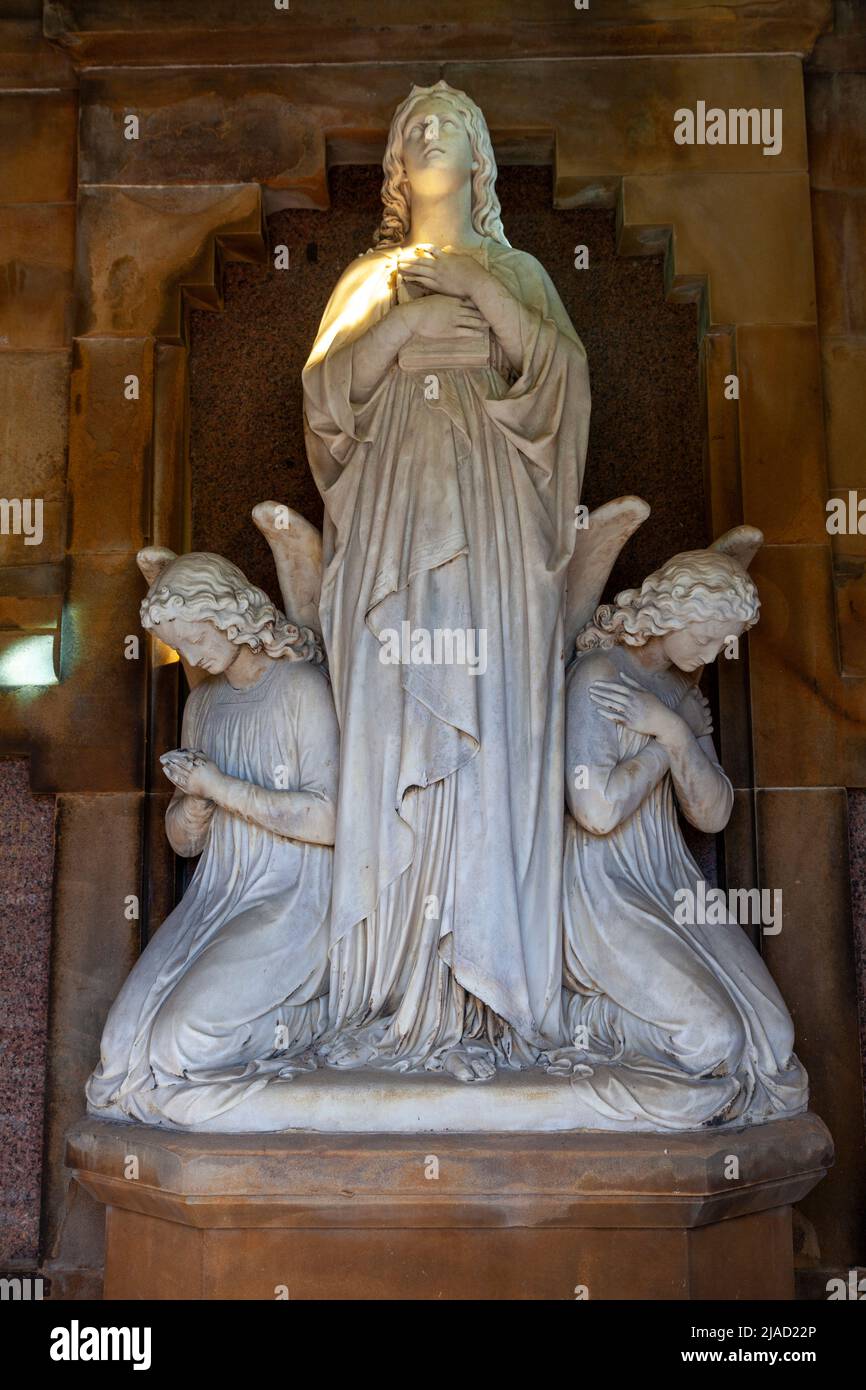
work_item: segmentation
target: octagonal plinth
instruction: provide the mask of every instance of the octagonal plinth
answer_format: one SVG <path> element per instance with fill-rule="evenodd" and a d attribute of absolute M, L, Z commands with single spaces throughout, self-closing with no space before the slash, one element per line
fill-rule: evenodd
<path fill-rule="evenodd" d="M 773 1299 L 793 1297 L 791 1206 L 813 1188 L 833 1161 L 830 1135 L 816 1115 L 804 1115 L 742 1130 L 693 1132 L 674 1136 L 588 1132 L 412 1135 L 291 1133 L 267 1135 L 192 1134 L 96 1120 L 82 1122 L 68 1137 L 67 1161 L 79 1183 L 106 1207 L 106 1299 L 575 1299 Z"/>

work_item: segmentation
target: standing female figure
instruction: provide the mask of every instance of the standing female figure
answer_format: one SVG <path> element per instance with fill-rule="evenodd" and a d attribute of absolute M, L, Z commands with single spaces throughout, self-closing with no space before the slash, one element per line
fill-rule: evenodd
<path fill-rule="evenodd" d="M 308 455 L 325 506 L 324 571 L 320 610 L 341 732 L 341 766 L 331 927 L 331 1063 L 444 1069 L 465 1082 L 489 1078 L 495 1063 L 518 1063 L 561 1038 L 561 948 L 558 893 L 562 846 L 563 702 L 563 597 L 588 432 L 589 392 L 585 354 L 548 275 L 533 257 L 508 246 L 494 189 L 496 168 L 484 117 L 468 96 L 443 84 L 414 90 L 394 115 L 384 160 L 383 217 L 375 249 L 350 264 L 331 297 L 304 374 Z M 406 633 L 409 657 L 393 661 L 394 635 Z M 435 651 L 458 651 L 458 659 L 436 660 Z M 484 660 L 459 660 L 462 649 Z"/>

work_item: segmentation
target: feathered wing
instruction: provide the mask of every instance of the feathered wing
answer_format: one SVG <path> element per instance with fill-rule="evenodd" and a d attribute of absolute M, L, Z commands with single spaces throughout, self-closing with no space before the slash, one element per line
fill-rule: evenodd
<path fill-rule="evenodd" d="M 138 551 L 136 557 L 137 565 L 150 587 L 167 565 L 177 558 L 177 553 L 165 547 L 149 546 Z"/>
<path fill-rule="evenodd" d="M 252 512 L 254 523 L 267 541 L 273 554 L 283 606 L 287 618 L 296 625 L 313 629 L 317 634 L 321 632 L 319 609 L 322 574 L 322 537 L 317 528 L 291 508 L 273 501 L 266 501 L 257 505 Z"/>
<path fill-rule="evenodd" d="M 718 551 L 738 561 L 744 569 L 748 569 L 757 552 L 762 546 L 764 539 L 763 533 L 757 528 L 749 525 L 740 525 L 724 533 L 713 542 L 709 549 Z"/>
<path fill-rule="evenodd" d="M 565 659 L 570 660 L 578 632 L 589 622 L 600 602 L 610 572 L 625 543 L 651 513 L 648 503 L 636 496 L 629 495 L 609 501 L 589 514 L 587 527 L 577 529 L 573 554 L 567 571 L 565 621 Z"/>

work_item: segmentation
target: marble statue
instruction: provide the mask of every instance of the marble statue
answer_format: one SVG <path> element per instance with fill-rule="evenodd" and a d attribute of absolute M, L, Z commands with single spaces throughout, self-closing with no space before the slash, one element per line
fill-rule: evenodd
<path fill-rule="evenodd" d="M 793 1024 L 766 967 L 734 913 L 690 921 L 679 908 L 706 886 L 679 830 L 678 811 L 703 832 L 718 833 L 730 817 L 734 792 L 717 759 L 700 672 L 757 621 L 759 602 L 748 568 L 762 534 L 739 526 L 706 550 L 681 554 L 608 605 L 600 602 L 615 559 L 650 510 L 639 497 L 616 498 L 588 516 L 579 505 L 590 409 L 586 355 L 544 267 L 506 242 L 495 192 L 496 165 L 482 112 L 443 81 L 411 92 L 394 115 L 384 160 L 383 213 L 375 248 L 349 265 L 333 292 L 303 374 L 308 461 L 325 506 L 323 534 L 286 507 L 262 502 L 252 515 L 273 551 L 284 612 L 220 556 L 142 550 L 144 627 L 178 653 L 191 684 L 180 747 L 160 759 L 173 789 L 166 831 L 178 855 L 201 856 L 187 892 L 144 951 L 110 1012 L 87 1101 L 94 1114 L 204 1130 L 667 1130 L 761 1122 L 806 1108 L 806 1077 L 793 1051 Z"/>
<path fill-rule="evenodd" d="M 326 507 L 321 617 L 342 736 L 331 930 L 331 1023 L 338 1036 L 324 1054 L 331 1065 L 440 1070 L 468 1082 L 492 1078 L 495 1066 L 527 1066 L 562 1036 L 558 882 L 561 863 L 564 693 L 563 601 L 586 446 L 590 405 L 586 355 L 548 275 L 535 259 L 506 242 L 495 192 L 496 167 L 484 116 L 466 95 L 442 83 L 412 90 L 393 118 L 384 161 L 383 216 L 376 247 L 349 265 L 333 292 L 303 375 L 309 462 Z M 443 633 L 485 643 L 484 671 L 468 662 L 424 660 Z M 387 644 L 403 631 L 419 658 L 391 662 Z"/>
<path fill-rule="evenodd" d="M 567 826 L 563 877 L 564 967 L 567 1030 L 572 1047 L 550 1057 L 553 1068 L 574 1062 L 576 1099 L 593 1127 L 688 1129 L 710 1124 L 755 1122 L 806 1109 L 807 1076 L 794 1053 L 794 1026 L 777 988 L 744 928 L 729 911 L 703 921 L 687 907 L 701 902 L 702 874 L 684 842 L 676 807 L 699 830 L 716 834 L 728 823 L 734 792 L 715 754 L 709 709 L 695 682 L 723 648 L 735 655 L 738 639 L 758 621 L 759 599 L 746 567 L 764 539 L 757 529 L 742 525 L 705 550 L 677 554 L 641 584 L 599 607 L 576 635 L 576 653 L 567 681 Z M 644 505 L 626 519 L 628 530 L 648 511 Z"/>
<path fill-rule="evenodd" d="M 101 1061 L 87 1085 L 88 1108 L 96 1114 L 188 1126 L 220 1115 L 264 1088 L 269 1078 L 315 1067 L 309 1050 L 327 1024 L 328 924 L 339 753 L 337 726 L 320 641 L 315 632 L 288 619 L 232 564 L 215 554 L 144 550 L 137 559 L 151 583 L 141 610 L 142 625 L 181 656 L 188 671 L 207 673 L 186 701 L 181 748 L 162 754 L 162 768 L 175 790 L 166 815 L 166 832 L 177 855 L 201 856 L 185 896 L 149 942 L 110 1011 L 102 1040 Z M 291 526 L 274 529 L 271 503 L 256 518 L 278 550 L 278 573 L 291 566 Z"/>

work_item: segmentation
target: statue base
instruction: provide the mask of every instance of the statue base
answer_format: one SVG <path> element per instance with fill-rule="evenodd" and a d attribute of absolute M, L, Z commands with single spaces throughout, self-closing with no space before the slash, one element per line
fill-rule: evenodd
<path fill-rule="evenodd" d="M 790 1208 L 817 1184 L 832 1161 L 832 1140 L 820 1119 L 809 1113 L 741 1130 L 707 1130 L 670 1135 L 587 1132 L 411 1135 L 294 1133 L 243 1135 L 188 1133 L 88 1118 L 68 1135 L 67 1162 L 80 1184 L 106 1207 L 105 1298 L 110 1299 L 602 1299 L 791 1299 L 794 1291 Z"/>

